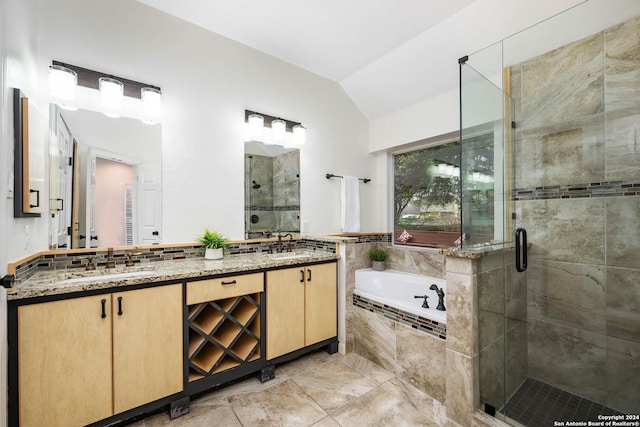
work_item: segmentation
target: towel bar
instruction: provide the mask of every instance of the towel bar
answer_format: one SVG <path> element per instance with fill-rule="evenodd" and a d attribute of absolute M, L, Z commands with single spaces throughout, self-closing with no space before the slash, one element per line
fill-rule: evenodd
<path fill-rule="evenodd" d="M 343 176 L 327 173 L 325 176 L 326 176 L 326 179 L 330 179 L 335 177 L 339 178 L 343 178 Z M 367 183 L 371 181 L 371 179 L 365 178 L 357 178 L 360 180 L 364 182 L 365 183 Z"/>

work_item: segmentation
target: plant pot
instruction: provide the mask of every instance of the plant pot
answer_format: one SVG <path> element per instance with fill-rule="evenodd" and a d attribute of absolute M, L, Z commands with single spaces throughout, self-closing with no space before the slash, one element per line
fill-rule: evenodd
<path fill-rule="evenodd" d="M 205 253 L 205 259 L 211 259 L 209 260 L 216 259 L 222 259 L 223 257 L 223 249 L 221 248 L 214 249 L 208 248 L 206 248 Z"/>
<path fill-rule="evenodd" d="M 385 269 L 385 261 L 372 261 L 372 269 L 375 271 L 384 271 Z"/>

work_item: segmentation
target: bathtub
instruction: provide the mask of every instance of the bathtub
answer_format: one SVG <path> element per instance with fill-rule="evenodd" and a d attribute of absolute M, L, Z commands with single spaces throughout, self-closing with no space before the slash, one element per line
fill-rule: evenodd
<path fill-rule="evenodd" d="M 438 296 L 435 291 L 428 289 L 434 283 L 445 291 L 444 303 L 447 307 L 446 286 L 446 280 L 390 270 L 380 271 L 375 271 L 371 269 L 363 269 L 355 271 L 355 287 L 354 294 L 372 301 L 428 319 L 446 326 L 446 311 L 435 310 L 438 304 Z M 413 298 L 417 295 L 429 295 L 428 302 L 430 308 L 426 309 L 421 307 L 423 298 Z"/>

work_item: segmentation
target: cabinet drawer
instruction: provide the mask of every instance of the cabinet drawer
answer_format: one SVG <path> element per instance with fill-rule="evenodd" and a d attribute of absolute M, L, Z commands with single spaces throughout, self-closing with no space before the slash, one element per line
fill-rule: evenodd
<path fill-rule="evenodd" d="M 195 304 L 243 295 L 260 292 L 264 291 L 264 273 L 255 273 L 249 274 L 190 282 L 187 282 L 186 295 L 187 305 Z"/>

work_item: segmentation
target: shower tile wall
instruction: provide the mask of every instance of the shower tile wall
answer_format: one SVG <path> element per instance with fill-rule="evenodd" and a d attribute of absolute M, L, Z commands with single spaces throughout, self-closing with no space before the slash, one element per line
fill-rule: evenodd
<path fill-rule="evenodd" d="M 528 230 L 531 246 L 527 278 L 528 376 L 624 412 L 640 412 L 640 382 L 628 380 L 640 377 L 640 195 L 640 22 L 639 17 L 512 67 L 512 94 L 516 108 L 516 209 L 524 227 Z M 607 190 L 606 185 L 623 180 L 626 192 Z M 567 191 L 556 192 L 559 185 L 571 185 Z M 535 197 L 518 197 L 530 191 Z"/>
<path fill-rule="evenodd" d="M 254 155 L 247 156 L 245 160 L 246 164 L 245 168 L 250 178 L 245 180 L 246 184 L 245 194 L 248 199 L 245 205 L 250 208 L 246 211 L 245 223 L 254 231 L 262 230 L 271 232 L 278 231 L 299 231 L 299 211 L 300 207 L 299 192 L 299 150 L 295 150 L 273 157 Z M 258 222 L 251 222 L 252 216 Z"/>
<path fill-rule="evenodd" d="M 299 213 L 300 209 L 299 190 L 299 150 L 294 150 L 273 158 L 273 205 L 276 229 L 287 231 L 299 230 Z"/>
<path fill-rule="evenodd" d="M 482 257 L 478 263 L 478 328 L 480 404 L 488 403 L 497 408 L 501 407 L 513 392 L 520 386 L 527 376 L 527 301 L 526 274 L 515 273 L 513 262 L 515 255 L 512 249 L 504 252 Z M 508 371 L 505 377 L 505 357 L 508 364 Z"/>
<path fill-rule="evenodd" d="M 250 208 L 246 212 L 247 217 L 245 223 L 250 226 L 250 230 L 275 230 L 276 224 L 273 208 L 273 159 L 267 156 L 251 155 L 251 157 L 247 156 L 246 160 L 250 165 L 244 169 L 250 174 L 250 179 L 244 181 L 247 183 L 246 195 L 249 199 L 245 205 Z M 257 215 L 257 222 L 251 222 L 251 215 Z M 261 187 L 254 188 L 253 181 Z"/>

